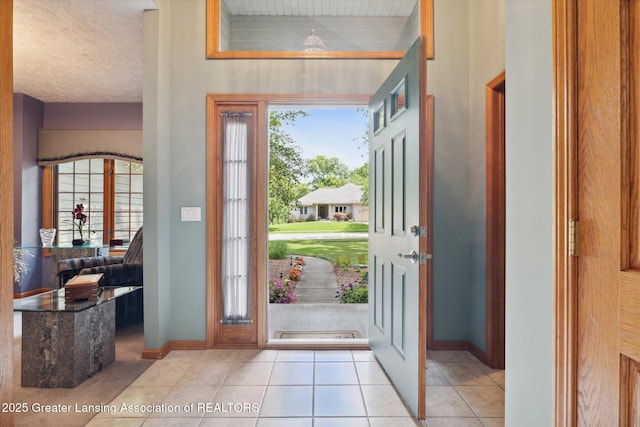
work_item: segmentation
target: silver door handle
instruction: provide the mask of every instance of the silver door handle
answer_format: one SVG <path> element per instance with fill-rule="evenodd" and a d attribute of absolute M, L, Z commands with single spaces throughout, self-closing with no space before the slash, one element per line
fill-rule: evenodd
<path fill-rule="evenodd" d="M 412 262 L 410 263 L 414 263 L 418 262 L 419 258 L 419 257 L 418 253 L 414 250 L 413 250 L 408 254 L 404 254 L 400 253 L 396 254 L 399 255 L 397 256 L 403 259 L 408 259 Z"/>

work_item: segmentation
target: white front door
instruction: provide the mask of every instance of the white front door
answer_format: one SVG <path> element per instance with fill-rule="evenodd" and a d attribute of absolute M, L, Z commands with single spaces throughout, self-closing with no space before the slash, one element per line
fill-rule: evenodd
<path fill-rule="evenodd" d="M 425 418 L 426 356 L 427 324 L 426 320 L 427 282 L 430 271 L 430 256 L 427 252 L 430 231 L 427 227 L 431 209 L 428 196 L 431 183 L 431 157 L 426 132 L 426 75 L 425 38 L 420 38 L 414 44 L 371 100 L 369 107 L 370 210 L 369 217 L 369 275 L 370 283 L 369 334 L 370 346 L 401 396 L 418 418 Z"/>

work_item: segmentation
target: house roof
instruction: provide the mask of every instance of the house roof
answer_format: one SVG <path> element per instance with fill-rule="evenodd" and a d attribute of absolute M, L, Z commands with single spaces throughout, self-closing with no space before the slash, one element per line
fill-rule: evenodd
<path fill-rule="evenodd" d="M 338 188 L 320 188 L 309 193 L 299 199 L 300 204 L 303 206 L 309 206 L 317 204 L 360 204 L 363 192 L 362 187 L 352 183 L 348 183 L 343 186 Z"/>

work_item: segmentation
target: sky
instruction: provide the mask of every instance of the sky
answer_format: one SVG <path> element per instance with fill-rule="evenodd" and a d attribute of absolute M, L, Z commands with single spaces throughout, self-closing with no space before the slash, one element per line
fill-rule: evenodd
<path fill-rule="evenodd" d="M 322 154 L 328 157 L 337 157 L 351 169 L 362 166 L 368 159 L 368 151 L 364 148 L 360 148 L 360 140 L 367 130 L 367 118 L 363 112 L 353 108 L 324 108 L 320 109 L 315 108 L 299 107 L 309 113 L 308 117 L 298 117 L 293 126 L 285 125 L 285 130 L 296 142 L 301 147 L 303 158 L 310 159 Z"/>

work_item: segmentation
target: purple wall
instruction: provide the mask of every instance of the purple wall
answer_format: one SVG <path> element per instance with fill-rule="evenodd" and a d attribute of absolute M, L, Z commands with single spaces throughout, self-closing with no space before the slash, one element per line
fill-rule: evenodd
<path fill-rule="evenodd" d="M 46 103 L 44 106 L 44 122 L 43 127 L 49 129 L 142 129 L 142 103 Z"/>
<path fill-rule="evenodd" d="M 42 127 L 44 112 L 44 104 L 38 100 L 23 94 L 14 94 L 14 240 L 19 244 L 25 246 L 40 246 L 39 229 L 42 225 L 42 168 L 37 166 L 37 138 L 38 128 Z M 30 265 L 29 272 L 22 278 L 22 287 L 14 287 L 14 292 L 24 292 L 42 287 L 42 263 L 40 258 L 41 250 L 31 250 L 35 257 L 25 257 L 25 261 Z"/>
<path fill-rule="evenodd" d="M 58 129 L 142 129 L 142 103 L 45 103 L 23 94 L 14 94 L 14 239 L 21 246 L 41 246 L 39 230 L 42 226 L 42 168 L 36 165 L 37 153 L 37 134 L 39 128 Z M 42 250 L 34 249 L 35 258 L 26 258 L 30 265 L 30 272 L 25 276 L 21 288 L 14 287 L 14 292 L 19 293 L 51 286 L 48 282 L 49 278 L 49 258 L 42 258 Z"/>

